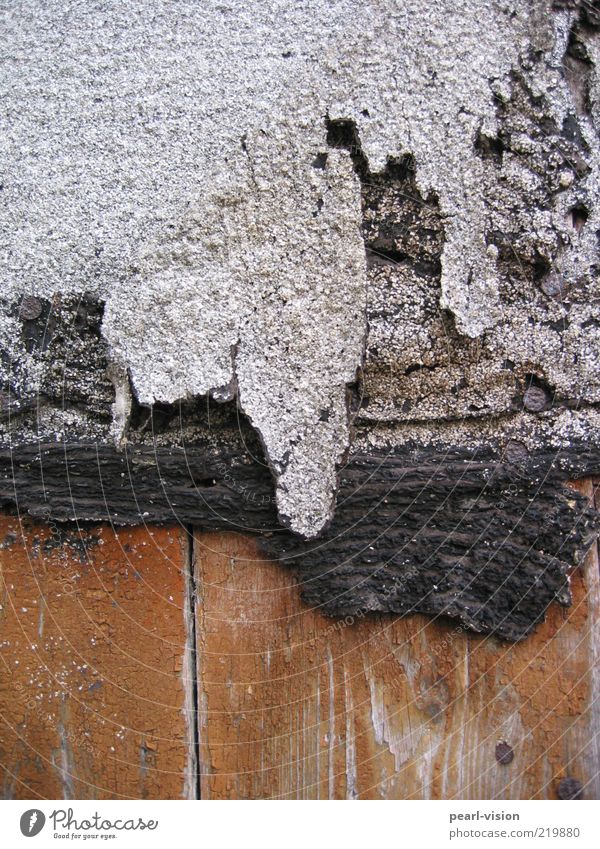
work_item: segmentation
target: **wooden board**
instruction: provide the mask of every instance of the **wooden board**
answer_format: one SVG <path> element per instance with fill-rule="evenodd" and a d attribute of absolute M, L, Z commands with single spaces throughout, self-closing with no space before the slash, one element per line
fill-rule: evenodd
<path fill-rule="evenodd" d="M 600 674 L 600 584 L 597 547 L 571 577 L 574 604 L 569 610 L 554 605 L 534 636 L 516 645 L 467 634 L 459 625 L 418 616 L 349 617 L 336 621 L 302 603 L 291 572 L 264 557 L 255 539 L 231 533 L 195 533 L 193 562 L 187 535 L 182 530 L 150 528 L 113 530 L 107 527 L 63 530 L 0 518 L 0 794 L 5 798 L 299 798 L 493 799 L 556 798 L 559 780 L 568 777 L 581 781 L 585 798 L 600 798 Z M 497 744 L 508 743 L 514 756 L 510 764 L 497 762 Z M 588 479 L 577 488 L 592 499 L 592 484 Z"/>
<path fill-rule="evenodd" d="M 173 530 L 136 528 L 114 531 L 107 527 L 62 532 L 57 526 L 35 526 L 2 516 L 0 520 L 0 746 L 0 795 L 5 798 L 176 798 L 192 794 L 190 746 L 184 688 L 186 634 L 184 621 L 186 534 Z"/>
<path fill-rule="evenodd" d="M 517 645 L 466 635 L 460 626 L 433 621 L 421 616 L 332 620 L 300 603 L 291 575 L 276 564 L 265 562 L 255 541 L 235 534 L 197 534 L 195 548 L 198 603 L 198 673 L 200 712 L 201 797 L 206 798 L 382 798 L 411 799 L 556 798 L 559 779 L 572 776 L 583 782 L 585 798 L 599 798 L 598 757 L 599 703 L 592 674 L 600 642 L 598 619 L 600 604 L 597 550 L 572 577 L 573 605 L 568 611 L 555 605 L 534 636 Z M 512 763 L 503 765 L 496 760 L 496 745 L 506 741 L 514 751 Z"/>

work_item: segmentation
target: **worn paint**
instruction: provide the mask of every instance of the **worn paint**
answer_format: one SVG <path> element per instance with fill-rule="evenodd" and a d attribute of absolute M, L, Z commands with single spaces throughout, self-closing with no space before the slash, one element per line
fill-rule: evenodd
<path fill-rule="evenodd" d="M 110 530 L 100 527 L 81 531 L 79 549 L 67 544 L 47 546 L 47 529 L 4 518 L 0 562 L 3 579 L 0 615 L 0 787 L 4 798 L 174 798 L 200 795 L 205 798 L 557 798 L 563 778 L 581 781 L 584 798 L 598 798 L 597 684 L 599 574 L 596 548 L 570 578 L 575 602 L 568 612 L 555 607 L 536 634 L 516 647 L 468 635 L 461 627 L 414 616 L 407 618 L 359 616 L 336 622 L 301 603 L 289 573 L 263 558 L 255 541 L 236 534 L 195 534 L 193 580 L 187 540 L 171 529 Z M 499 742 L 509 743 L 515 755 L 511 763 L 499 764 L 495 753 Z M 38 638 L 38 608 L 41 595 L 47 604 L 43 640 Z M 578 487 L 593 499 L 590 480 Z"/>

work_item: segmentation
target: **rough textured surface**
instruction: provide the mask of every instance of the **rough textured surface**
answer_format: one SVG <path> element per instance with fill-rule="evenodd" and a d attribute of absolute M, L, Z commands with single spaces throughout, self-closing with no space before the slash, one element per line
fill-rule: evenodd
<path fill-rule="evenodd" d="M 211 393 L 216 399 L 227 400 L 237 394 L 239 403 L 261 436 L 269 462 L 278 482 L 278 508 L 281 519 L 299 533 L 314 537 L 334 511 L 336 467 L 349 443 L 346 385 L 354 381 L 362 360 L 366 330 L 365 256 L 361 235 L 360 192 L 349 155 L 343 151 L 330 153 L 324 166 L 308 171 L 289 163 L 294 137 L 271 138 L 269 143 L 245 135 L 242 142 L 247 155 L 238 174 L 233 163 L 221 188 L 206 189 L 202 203 L 167 240 L 141 261 L 133 286 L 131 276 L 109 298 L 103 331 L 111 347 L 111 357 L 128 368 L 138 400 L 148 405 Z"/>
<path fill-rule="evenodd" d="M 241 526 L 265 530 L 283 524 L 305 539 L 328 534 L 344 516 L 345 496 L 335 490 L 358 458 L 411 452 L 447 469 L 447 451 L 469 462 L 498 463 L 508 446 L 549 459 L 559 450 L 595 469 L 599 446 L 600 356 L 598 302 L 600 22 L 589 3 L 517 0 L 509 4 L 460 0 L 449 9 L 437 2 L 280 4 L 111 3 L 106 6 L 22 1 L 1 6 L 4 61 L 3 287 L 0 314 L 3 502 L 23 501 L 34 515 L 81 516 L 127 521 L 176 519 L 207 525 L 207 514 L 231 518 L 228 508 L 240 509 Z M 543 570 L 541 598 L 562 597 L 560 574 Z M 408 512 L 401 523 L 407 539 L 419 532 L 423 514 Z M 243 498 L 250 479 L 269 508 Z M 61 457 L 76 465 L 72 495 Z M 522 473 L 530 489 L 538 481 L 535 462 Z M 275 480 L 276 515 L 265 463 Z M 96 474 L 94 451 L 111 487 Z M 422 478 L 423 498 L 432 483 Z"/>
<path fill-rule="evenodd" d="M 509 461 L 492 465 L 484 455 L 476 462 L 448 451 L 443 464 L 422 452 L 412 456 L 389 454 L 357 455 L 345 469 L 340 490 L 340 504 L 332 525 L 318 542 L 300 544 L 292 537 L 274 537 L 270 545 L 282 560 L 298 567 L 305 601 L 336 616 L 361 615 L 368 612 L 427 613 L 458 618 L 467 627 L 478 632 L 492 632 L 509 640 L 520 640 L 542 619 L 550 601 L 571 602 L 568 586 L 570 564 L 581 562 L 599 528 L 592 511 L 583 509 L 586 501 L 561 488 L 560 461 L 550 457 L 537 457 L 524 467 Z"/>
<path fill-rule="evenodd" d="M 252 457 L 251 446 L 242 443 L 236 453 L 222 449 L 126 448 L 121 452 L 92 445 L 55 446 L 38 444 L 21 450 L 17 461 L 8 451 L 0 452 L 0 502 L 44 519 L 99 521 L 108 517 L 111 523 L 193 522 L 200 528 L 262 533 L 264 551 L 292 568 L 301 580 L 304 600 L 333 616 L 362 615 L 372 612 L 427 613 L 454 617 L 476 632 L 492 632 L 512 641 L 521 639 L 531 632 L 553 600 L 570 603 L 569 575 L 572 565 L 581 561 L 598 531 L 597 516 L 585 506 L 585 500 L 562 486 L 569 476 L 600 472 L 597 456 L 579 446 L 549 454 L 528 454 L 522 443 L 511 441 L 500 459 L 489 450 L 476 458 L 462 450 L 447 450 L 444 454 L 410 448 L 353 454 L 343 470 L 335 519 L 318 541 L 304 541 L 278 525 L 270 473 Z"/>

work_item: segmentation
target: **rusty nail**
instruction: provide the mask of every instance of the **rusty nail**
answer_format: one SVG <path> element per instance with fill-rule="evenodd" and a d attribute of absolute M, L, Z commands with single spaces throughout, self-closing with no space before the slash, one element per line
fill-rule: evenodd
<path fill-rule="evenodd" d="M 568 283 L 559 275 L 553 272 L 548 275 L 541 283 L 541 289 L 547 297 L 558 299 L 565 297 L 568 293 L 569 287 Z"/>
<path fill-rule="evenodd" d="M 496 760 L 503 765 L 508 765 L 514 760 L 514 752 L 512 747 L 507 742 L 501 742 L 496 745 L 495 754 Z"/>
<path fill-rule="evenodd" d="M 35 320 L 42 314 L 42 302 L 37 297 L 28 295 L 23 297 L 20 305 L 19 316 L 22 320 Z"/>
<path fill-rule="evenodd" d="M 507 444 L 505 450 L 505 456 L 509 463 L 514 463 L 525 462 L 529 456 L 529 452 L 526 446 L 522 443 L 515 440 L 510 440 Z"/>

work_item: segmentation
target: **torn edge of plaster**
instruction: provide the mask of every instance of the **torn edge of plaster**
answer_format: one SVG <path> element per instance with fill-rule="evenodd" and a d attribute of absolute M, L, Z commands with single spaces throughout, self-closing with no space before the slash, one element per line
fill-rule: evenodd
<path fill-rule="evenodd" d="M 194 344 L 202 350 L 198 359 L 200 380 L 192 372 L 165 385 L 164 373 L 158 380 L 159 392 L 152 392 L 153 362 L 134 362 L 127 353 L 143 340 L 127 339 L 130 329 L 110 300 L 102 329 L 114 362 L 109 372 L 115 391 L 112 434 L 117 446 L 125 443 L 133 392 L 142 405 L 208 396 L 221 403 L 235 399 L 257 433 L 275 481 L 278 513 L 281 524 L 308 540 L 319 536 L 332 521 L 338 487 L 339 466 L 351 445 L 352 415 L 347 394 L 364 364 L 368 333 L 366 248 L 362 228 L 362 181 L 383 175 L 397 156 L 388 155 L 385 168 L 372 174 L 354 119 L 325 117 L 326 136 L 310 166 L 285 160 L 292 175 L 288 188 L 299 193 L 296 205 L 273 199 L 268 175 L 261 171 L 260 155 L 253 156 L 252 141 L 245 133 L 241 142 L 245 172 L 207 195 L 182 223 L 178 235 L 170 233 L 164 244 L 155 247 L 158 263 L 142 272 L 141 282 L 151 289 L 144 299 L 148 322 L 137 316 L 137 326 L 152 335 L 153 310 L 188 311 L 207 324 L 204 335 L 177 338 L 178 345 Z M 315 293 L 294 288 L 293 274 L 304 274 L 304 268 L 284 267 L 281 250 L 264 254 L 264 241 L 288 235 L 276 229 L 283 223 L 289 232 L 295 218 L 309 249 L 311 235 L 325 258 L 321 268 L 338 287 Z M 287 363 L 277 336 L 287 333 L 285 311 L 288 305 L 284 292 L 302 318 L 292 326 L 294 337 L 303 337 L 307 355 L 319 334 L 319 306 L 323 313 L 323 334 L 333 334 L 331 349 L 349 344 L 352 352 L 332 370 L 327 352 L 312 362 L 313 374 L 306 374 L 293 358 Z M 474 338 L 484 332 L 493 316 L 487 311 L 477 326 L 466 320 L 475 276 L 488 287 L 489 278 L 472 270 L 464 284 L 448 287 L 449 239 L 444 242 L 440 307 L 452 311 L 458 331 Z M 157 321 L 154 332 L 170 349 L 153 348 L 160 361 L 171 359 L 169 375 L 186 368 L 185 356 L 178 357 L 175 342 L 178 318 L 169 326 Z M 348 316 L 354 306 L 361 315 L 348 344 L 345 326 L 347 319 L 332 302 L 345 298 Z M 307 229 L 323 208 L 327 191 L 337 201 L 320 231 Z M 275 404 L 275 393 L 286 396 L 290 430 L 286 431 L 285 403 Z M 282 358 L 275 370 L 265 362 L 270 355 Z M 338 252 L 325 250 L 328 242 L 338 238 Z M 152 286 L 158 287 L 161 302 L 154 306 Z M 293 406 L 309 411 L 303 419 L 291 411 Z M 336 127 L 347 137 L 331 140 Z M 191 244 L 195 241 L 206 248 L 204 256 Z M 270 314 L 263 301 L 275 302 Z M 310 186 L 297 190 L 299 178 Z M 316 432 L 331 416 L 332 424 Z M 335 318 L 339 323 L 338 331 L 330 329 Z M 222 222 L 225 236 L 215 231 Z M 290 366 L 289 383 L 283 372 Z M 313 293 L 316 316 L 311 315 Z M 261 326 L 248 332 L 254 321 Z M 317 213 L 312 207 L 317 195 Z"/>

